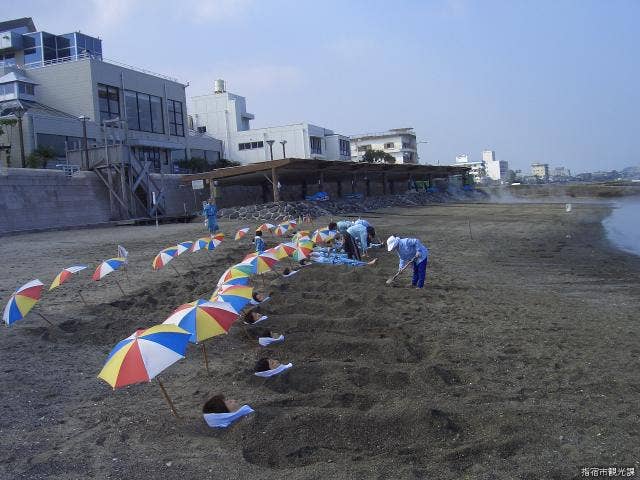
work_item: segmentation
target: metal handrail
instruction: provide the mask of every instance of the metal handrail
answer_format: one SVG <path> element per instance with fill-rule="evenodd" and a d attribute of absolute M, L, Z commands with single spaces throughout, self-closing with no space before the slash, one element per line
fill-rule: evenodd
<path fill-rule="evenodd" d="M 87 59 L 92 59 L 129 69 L 142 73 L 158 77 L 177 83 L 182 83 L 176 78 L 154 72 L 111 59 L 106 59 L 97 55 L 89 53 L 80 53 L 78 55 L 31 63 L 23 65 L 16 65 L 17 68 L 27 70 L 45 67 L 58 64 Z"/>

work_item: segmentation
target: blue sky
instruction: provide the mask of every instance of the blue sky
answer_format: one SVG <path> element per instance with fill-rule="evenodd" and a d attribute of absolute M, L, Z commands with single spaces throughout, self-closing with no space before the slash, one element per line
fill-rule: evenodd
<path fill-rule="evenodd" d="M 527 170 L 533 161 L 568 167 L 575 173 L 640 165 L 640 0 L 507 1 L 471 0 L 380 1 L 234 0 L 86 0 L 80 1 L 4 0 L 2 17 L 32 16 L 38 28 L 58 34 L 78 30 L 103 38 L 104 56 L 189 81 L 188 97 L 209 92 L 215 78 L 226 78 L 229 90 L 247 97 L 249 111 L 256 115 L 253 127 L 308 121 L 348 135 L 413 125 L 419 136 L 421 163 L 452 163 L 456 154 L 465 153 L 478 160 L 482 149 L 494 149 L 498 159 L 510 161 L 510 168 Z"/>

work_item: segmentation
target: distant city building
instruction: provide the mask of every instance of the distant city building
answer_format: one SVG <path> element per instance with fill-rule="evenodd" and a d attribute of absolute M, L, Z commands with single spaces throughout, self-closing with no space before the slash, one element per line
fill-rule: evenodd
<path fill-rule="evenodd" d="M 571 173 L 569 169 L 565 167 L 556 167 L 553 171 L 552 176 L 557 177 L 571 177 Z"/>
<path fill-rule="evenodd" d="M 549 165 L 545 163 L 532 163 L 531 166 L 531 175 L 540 179 L 548 180 L 549 176 Z"/>
<path fill-rule="evenodd" d="M 458 154 L 455 159 L 455 166 L 464 166 L 470 169 L 470 174 L 473 178 L 475 183 L 481 183 L 486 177 L 486 170 L 484 162 L 480 161 L 474 162 L 469 160 L 469 156 L 466 154 Z"/>
<path fill-rule="evenodd" d="M 351 156 L 354 161 L 362 161 L 363 156 L 367 150 L 379 150 L 387 153 L 394 157 L 397 164 L 418 164 L 417 141 L 415 132 L 413 128 L 396 128 L 384 132 L 355 135 L 350 136 L 351 148 Z"/>
<path fill-rule="evenodd" d="M 56 35 L 37 30 L 31 17 L 0 22 L 0 119 L 17 120 L 20 128 L 9 128 L 0 144 L 8 142 L 11 166 L 19 166 L 35 150 L 44 148 L 54 153 L 53 166 L 64 162 L 67 150 L 78 149 L 83 146 L 85 138 L 88 146 L 117 142 L 127 145 L 128 153 L 134 156 L 152 172 L 170 173 L 174 171 L 173 161 L 199 156 L 213 163 L 220 158 L 221 142 L 209 136 L 189 132 L 187 125 L 185 85 L 175 79 L 104 60 L 101 40 L 78 32 Z M 113 127 L 106 128 L 104 122 L 111 123 Z"/>
<path fill-rule="evenodd" d="M 191 98 L 193 110 L 193 125 L 196 130 L 223 140 L 225 158 L 243 163 L 252 163 L 270 160 L 273 151 L 273 159 L 290 158 L 309 158 L 327 160 L 350 160 L 349 138 L 335 133 L 331 130 L 305 122 L 280 126 L 251 129 L 250 122 L 255 116 L 247 112 L 245 97 L 227 92 L 224 80 L 215 80 L 213 93 Z M 270 150 L 268 141 L 274 141 Z"/>
<path fill-rule="evenodd" d="M 486 163 L 494 162 L 495 160 L 495 151 L 489 150 L 483 150 L 482 153 L 482 161 Z"/>

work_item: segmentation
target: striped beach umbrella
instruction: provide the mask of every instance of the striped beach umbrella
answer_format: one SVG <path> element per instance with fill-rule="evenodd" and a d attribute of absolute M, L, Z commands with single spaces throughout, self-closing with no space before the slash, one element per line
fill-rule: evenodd
<path fill-rule="evenodd" d="M 235 240 L 239 240 L 245 236 L 248 232 L 249 231 L 249 227 L 244 227 L 246 228 L 242 228 L 238 229 L 236 233 L 234 238 Z"/>
<path fill-rule="evenodd" d="M 189 241 L 185 241 L 180 243 L 176 245 L 177 252 L 177 256 L 181 255 L 182 253 L 190 251 L 192 249 L 194 242 Z"/>
<path fill-rule="evenodd" d="M 310 238 L 315 244 L 325 243 L 329 241 L 334 239 L 336 235 L 336 232 L 327 228 L 321 229 L 316 230 Z"/>
<path fill-rule="evenodd" d="M 288 257 L 289 255 L 286 249 L 281 245 L 283 244 L 280 244 L 276 246 L 266 250 L 262 252 L 267 254 L 272 255 L 277 258 L 278 262 Z"/>
<path fill-rule="evenodd" d="M 70 279 L 72 275 L 87 268 L 87 265 L 77 265 L 75 266 L 67 267 L 60 272 L 54 279 L 49 289 L 50 291 L 58 287 Z"/>
<path fill-rule="evenodd" d="M 216 290 L 210 299 L 213 302 L 226 302 L 232 305 L 235 310 L 239 312 L 241 310 L 252 300 L 253 288 L 248 286 L 238 285 L 232 285 L 224 284 Z"/>
<path fill-rule="evenodd" d="M 298 223 L 295 219 L 291 219 L 287 221 L 290 226 L 290 228 L 296 228 L 296 227 Z"/>
<path fill-rule="evenodd" d="M 221 240 L 216 239 L 212 237 L 203 237 L 196 240 L 193 245 L 192 250 L 194 252 L 200 250 L 214 250 L 221 242 Z"/>
<path fill-rule="evenodd" d="M 272 224 L 268 223 L 263 223 L 256 229 L 263 232 L 272 231 L 276 227 Z"/>
<path fill-rule="evenodd" d="M 277 225 L 273 233 L 277 236 L 283 236 L 290 229 L 290 225 L 287 223 L 284 223 Z"/>
<path fill-rule="evenodd" d="M 39 300 L 41 296 L 44 285 L 40 280 L 36 279 L 21 286 L 10 298 L 3 311 L 3 321 L 9 326 L 19 320 L 23 319 Z"/>
<path fill-rule="evenodd" d="M 295 250 L 292 255 L 292 258 L 296 261 L 300 261 L 309 258 L 313 249 L 313 244 L 309 242 L 298 242 Z"/>
<path fill-rule="evenodd" d="M 93 281 L 99 281 L 107 275 L 116 270 L 122 267 L 126 261 L 125 258 L 119 257 L 114 257 L 116 258 L 111 258 L 104 261 L 97 267 L 92 277 Z"/>
<path fill-rule="evenodd" d="M 220 286 L 224 284 L 236 285 L 238 284 L 247 285 L 249 282 L 249 278 L 252 273 L 252 269 L 250 265 L 236 264 L 225 271 L 220 278 L 216 286 Z"/>
<path fill-rule="evenodd" d="M 219 232 L 212 235 L 212 238 L 221 242 L 223 241 L 225 236 L 224 233 L 220 232 Z"/>
<path fill-rule="evenodd" d="M 266 272 L 272 270 L 279 260 L 274 255 L 264 252 L 261 254 L 255 253 L 247 255 L 240 265 L 251 265 L 251 272 L 254 274 L 261 274 Z"/>
<path fill-rule="evenodd" d="M 239 314 L 230 303 L 219 301 L 210 301 L 200 299 L 180 306 L 162 323 L 176 325 L 190 333 L 189 342 L 193 343 L 197 343 L 215 336 L 227 333 L 231 326 L 237 319 Z"/>
<path fill-rule="evenodd" d="M 178 255 L 178 250 L 177 246 L 172 246 L 174 247 L 169 247 L 162 250 L 157 254 L 152 263 L 153 270 L 158 270 L 162 268 L 174 258 Z"/>
<path fill-rule="evenodd" d="M 105 381 L 115 389 L 137 383 L 148 382 L 171 365 L 185 356 L 186 349 L 191 333 L 175 325 L 163 324 L 139 330 L 117 344 L 110 353 L 105 364 L 98 377 Z"/>
<path fill-rule="evenodd" d="M 285 251 L 288 256 L 291 256 L 295 250 L 297 246 L 298 245 L 294 242 L 283 242 L 278 245 L 281 249 Z"/>
<path fill-rule="evenodd" d="M 310 232 L 307 230 L 299 230 L 292 238 L 292 242 L 296 242 L 305 238 L 309 238 L 310 240 Z"/>

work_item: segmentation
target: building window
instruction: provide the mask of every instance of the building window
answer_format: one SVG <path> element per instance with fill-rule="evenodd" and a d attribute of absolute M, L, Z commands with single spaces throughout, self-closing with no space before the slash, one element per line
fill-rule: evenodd
<path fill-rule="evenodd" d="M 238 149 L 241 150 L 247 150 L 260 148 L 264 148 L 264 142 L 262 141 L 256 141 L 258 142 L 253 142 L 239 143 L 238 145 Z"/>
<path fill-rule="evenodd" d="M 164 123 L 162 101 L 160 97 L 132 91 L 125 89 L 125 103 L 127 115 L 127 121 L 129 129 L 155 133 L 164 133 Z"/>
<path fill-rule="evenodd" d="M 349 140 L 339 139 L 339 145 L 340 155 L 349 157 L 350 155 L 350 144 Z"/>
<path fill-rule="evenodd" d="M 206 133 L 206 126 L 200 126 L 198 127 L 197 128 L 197 132 L 201 134 L 202 134 Z"/>
<path fill-rule="evenodd" d="M 395 148 L 395 144 L 392 142 L 387 142 L 389 143 L 385 143 L 384 146 L 385 149 L 391 149 Z"/>
<path fill-rule="evenodd" d="M 11 66 L 16 65 L 15 54 L 13 53 L 7 53 L 5 54 L 0 54 L 0 66 Z"/>
<path fill-rule="evenodd" d="M 168 108 L 169 120 L 170 134 L 178 136 L 184 136 L 184 126 L 183 117 L 182 102 L 173 100 L 168 100 Z"/>
<path fill-rule="evenodd" d="M 109 120 L 120 117 L 119 92 L 119 88 L 102 84 L 98 84 L 98 94 L 100 117 L 101 121 Z"/>
<path fill-rule="evenodd" d="M 27 83 L 23 82 L 18 82 L 18 91 L 21 95 L 22 94 L 34 95 L 34 85 L 32 84 Z"/>
<path fill-rule="evenodd" d="M 160 171 L 161 167 L 161 163 L 162 151 L 160 148 L 152 147 L 137 147 L 135 150 L 135 154 L 137 158 L 141 163 L 150 162 L 153 164 L 153 169 L 156 171 Z"/>
<path fill-rule="evenodd" d="M 320 137 L 310 136 L 310 143 L 311 153 L 314 154 L 322 154 L 322 148 L 321 139 Z"/>

